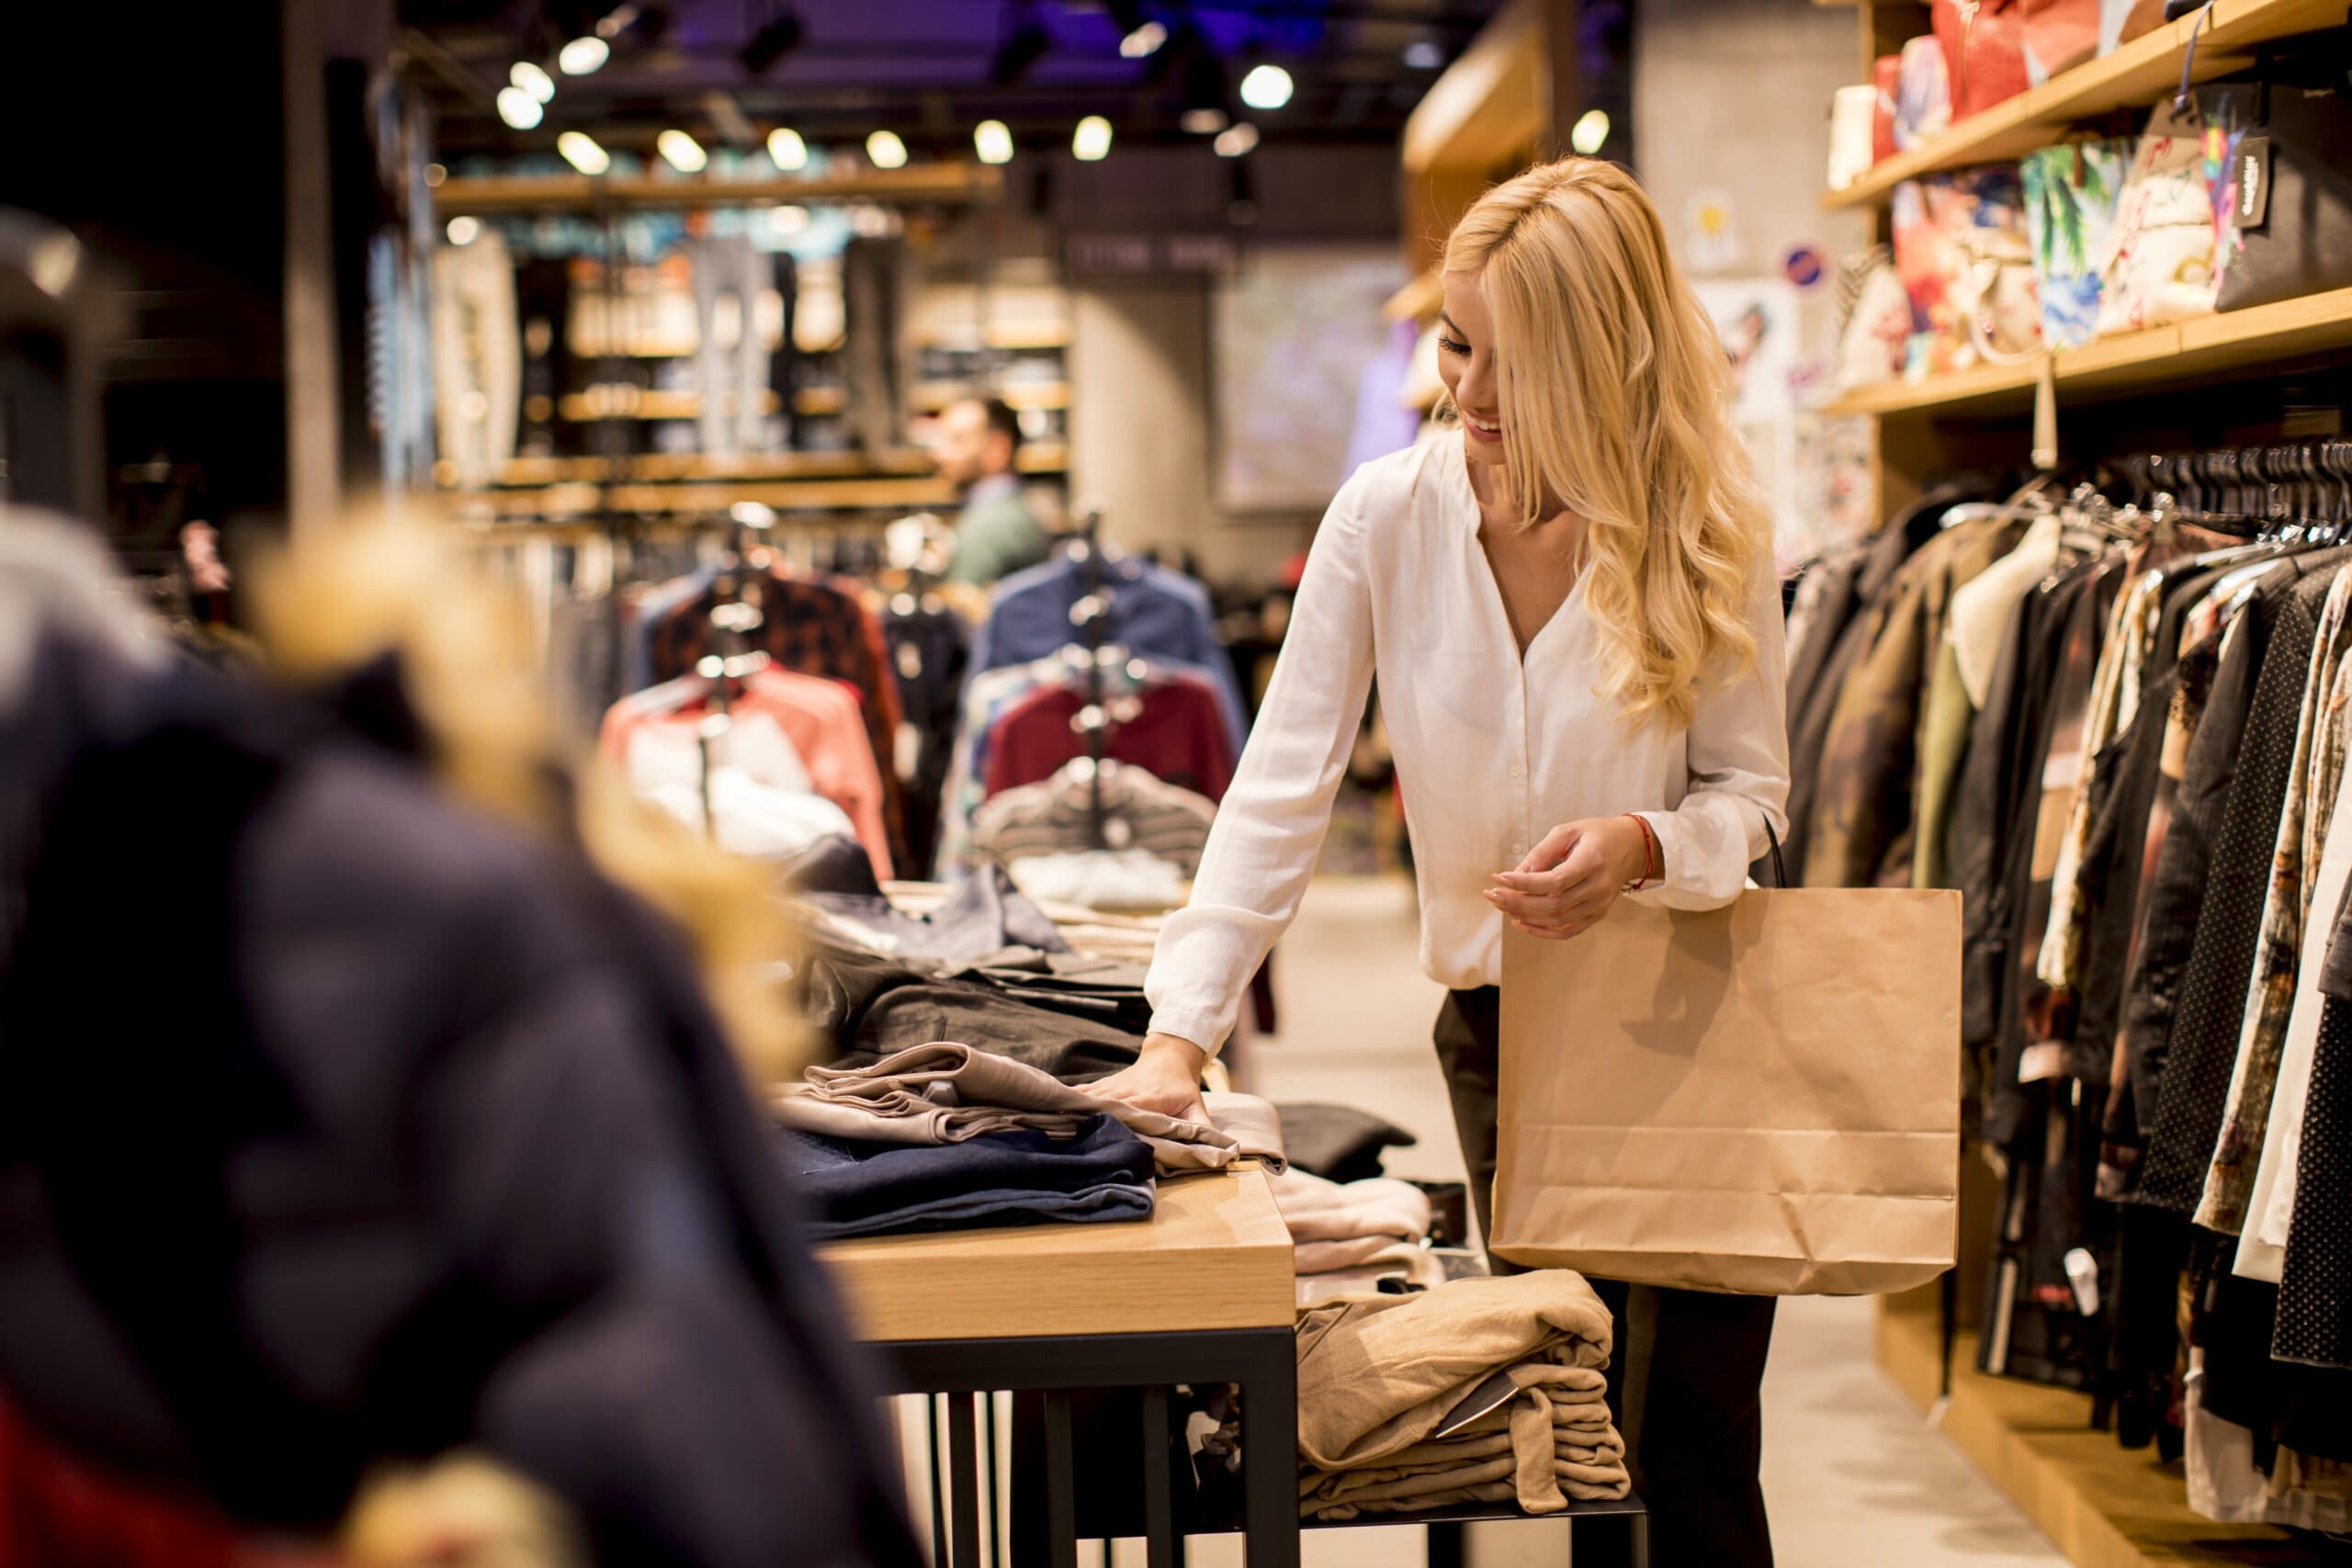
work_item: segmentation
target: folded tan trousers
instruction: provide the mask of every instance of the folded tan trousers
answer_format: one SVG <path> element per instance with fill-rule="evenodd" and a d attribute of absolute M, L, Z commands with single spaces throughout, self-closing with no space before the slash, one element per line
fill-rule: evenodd
<path fill-rule="evenodd" d="M 1310 1472 L 1413 1472 L 1349 1485 L 1346 1496 L 1333 1495 L 1330 1476 L 1316 1481 L 1302 1503 L 1311 1515 L 1328 1506 L 1378 1511 L 1445 1506 L 1449 1502 L 1516 1500 L 1529 1513 L 1558 1512 L 1570 1497 L 1623 1497 L 1627 1490 L 1621 1444 L 1604 1404 L 1611 1331 L 1609 1313 L 1580 1275 L 1563 1269 L 1457 1281 L 1412 1296 L 1346 1296 L 1302 1311 L 1296 1323 L 1300 1460 Z M 1443 1439 L 1435 1433 L 1480 1385 L 1500 1371 L 1510 1389 L 1503 1404 Z"/>

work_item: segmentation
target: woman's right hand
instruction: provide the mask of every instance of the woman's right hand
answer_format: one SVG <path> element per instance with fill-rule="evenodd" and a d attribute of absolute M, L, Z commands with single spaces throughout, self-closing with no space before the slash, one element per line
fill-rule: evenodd
<path fill-rule="evenodd" d="M 1136 1063 L 1108 1078 L 1085 1086 L 1090 1092 L 1182 1120 L 1204 1122 L 1208 1119 L 1202 1101 L 1200 1080 L 1209 1055 L 1192 1043 L 1173 1035 L 1153 1034 L 1146 1039 Z"/>

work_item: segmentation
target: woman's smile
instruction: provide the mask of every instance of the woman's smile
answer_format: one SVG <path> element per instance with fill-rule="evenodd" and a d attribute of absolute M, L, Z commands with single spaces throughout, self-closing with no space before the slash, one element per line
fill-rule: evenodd
<path fill-rule="evenodd" d="M 1462 416 L 1465 430 L 1476 439 L 1487 444 L 1499 446 L 1501 442 L 1502 428 L 1499 422 L 1485 422 L 1464 411 Z"/>

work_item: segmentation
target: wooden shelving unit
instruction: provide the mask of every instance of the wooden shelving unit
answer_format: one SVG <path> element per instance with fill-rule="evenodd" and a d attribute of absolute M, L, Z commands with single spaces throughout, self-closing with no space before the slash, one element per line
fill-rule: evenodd
<path fill-rule="evenodd" d="M 1016 412 L 1033 410 L 1065 411 L 1070 406 L 1070 389 L 1067 383 L 1034 383 L 1010 382 L 999 384 L 992 391 L 1009 407 Z M 974 395 L 975 389 L 962 382 L 929 382 L 914 387 L 910 402 L 917 412 L 934 412 L 967 396 Z"/>
<path fill-rule="evenodd" d="M 569 423 L 588 423 L 613 417 L 644 420 L 690 420 L 701 417 L 703 399 L 699 392 L 649 390 L 622 387 L 610 395 L 593 392 L 566 394 L 558 403 L 559 417 Z M 774 414 L 780 406 L 780 399 L 771 390 L 760 394 L 761 414 Z"/>
<path fill-rule="evenodd" d="M 2252 62 L 2251 50 L 2267 42 L 2345 23 L 2352 9 L 2346 0 L 2216 0 L 2210 8 L 2160 28 L 2108 55 L 2065 71 L 2041 85 L 1959 122 L 1930 142 L 1881 161 L 1852 185 L 1824 194 L 1823 206 L 1832 210 L 1884 203 L 1897 184 L 1926 174 L 2010 160 L 2062 141 L 2074 124 L 2122 109 L 2146 110 L 2177 86 L 2195 38 L 2192 78 L 2199 82 L 2241 70 Z"/>
<path fill-rule="evenodd" d="M 2069 457 L 2144 449 L 2134 442 L 2177 442 L 2181 429 L 2277 420 L 2276 394 L 2315 372 L 2352 370 L 2352 288 L 2094 342 L 2009 365 L 1986 365 L 1912 383 L 1891 382 L 1842 397 L 1826 412 L 1871 417 L 1876 516 L 1890 518 L 1940 474 L 1962 467 L 2025 467 L 2030 456 L 2027 421 L 2045 374 L 2052 387 L 2061 449 Z M 2093 1430 L 2087 1396 L 1974 1372 L 1974 1335 L 1962 1333 L 1941 1429 L 2081 1568 L 2244 1568 L 2321 1562 L 2277 1529 L 2222 1526 L 2192 1513 L 2179 1470 L 2120 1449 L 2112 1433 Z M 1928 144 L 1881 162 L 1856 184 L 1823 197 L 1830 209 L 1882 206 L 1899 182 L 1930 173 L 2012 159 L 2062 141 L 2075 125 L 2122 110 L 2140 119 L 2177 88 L 2185 68 L 2199 82 L 2243 69 L 2263 46 L 2346 22 L 2348 0 L 2214 0 L 2214 5 L 1961 123 Z M 1939 1332 L 1929 1292 L 1927 1301 L 1891 1299 L 1880 1303 L 1874 1351 L 1882 1370 L 1924 1408 L 1938 1400 Z M 1857 21 L 1863 67 L 1925 28 L 1925 10 L 1887 0 L 1861 0 Z M 1964 1185 L 1959 1222 L 1962 1257 L 1983 1265 L 1998 1200 L 1982 1180 Z M 1984 1296 L 1963 1274 L 1960 1298 L 1963 1329 Z M 2068 437 L 2096 431 L 2097 448 L 2076 452 Z M 2070 415 L 2097 403 L 2098 414 L 2070 425 Z"/>
<path fill-rule="evenodd" d="M 931 478 L 933 465 L 928 452 L 908 446 L 870 459 L 858 452 L 785 452 L 715 459 L 697 455 L 650 454 L 614 459 L 589 457 L 516 458 L 503 466 L 493 488 L 531 488 L 605 482 L 665 483 L 773 482 L 893 478 Z M 1018 462 L 1023 472 L 1049 476 L 1067 469 L 1068 449 L 1059 443 L 1035 443 L 1023 446 Z M 444 464 L 439 479 L 445 489 L 453 487 L 456 466 Z"/>
<path fill-rule="evenodd" d="M 825 204 L 859 200 L 910 206 L 963 205 L 995 201 L 1002 195 L 1001 170 L 975 163 L 940 163 L 891 170 L 869 169 L 851 175 L 736 181 L 696 176 L 599 175 L 450 177 L 433 190 L 435 212 L 445 216 L 602 210 L 609 209 L 695 209 L 727 207 Z"/>
<path fill-rule="evenodd" d="M 1916 382 L 1892 382 L 1848 395 L 1830 407 L 1832 414 L 1998 414 L 2030 408 L 2042 359 L 2050 358 L 2061 399 L 2115 398 L 2187 385 L 2219 375 L 2276 366 L 2352 348 L 2352 289 L 2344 289 L 2241 311 L 2196 318 L 2182 323 L 2093 342 L 2015 366 L 1983 366 Z"/>
<path fill-rule="evenodd" d="M 2110 1434 L 2091 1428 L 2089 1396 L 1975 1371 L 1976 1337 L 1963 1334 L 1956 1350 L 1951 1398 L 1939 1427 L 2080 1568 L 2291 1568 L 2331 1561 L 2272 1527 L 2221 1525 L 2196 1515 L 2187 1506 L 2179 1464 L 2159 1465 L 2153 1452 L 2127 1452 Z M 1925 1411 L 1938 1401 L 1939 1335 L 1932 1314 L 1883 1310 L 1876 1330 L 1877 1362 L 1909 1399 Z"/>

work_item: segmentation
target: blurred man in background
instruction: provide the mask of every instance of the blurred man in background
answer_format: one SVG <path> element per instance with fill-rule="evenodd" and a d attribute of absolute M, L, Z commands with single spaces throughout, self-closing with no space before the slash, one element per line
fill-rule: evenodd
<path fill-rule="evenodd" d="M 964 505 L 956 525 L 956 547 L 947 576 L 949 581 L 986 587 L 1012 573 L 1046 560 L 1052 539 L 1024 498 L 1015 465 L 1021 438 L 1017 416 L 1001 399 L 967 399 L 949 405 L 939 416 L 932 447 L 940 474 L 956 485 Z"/>

